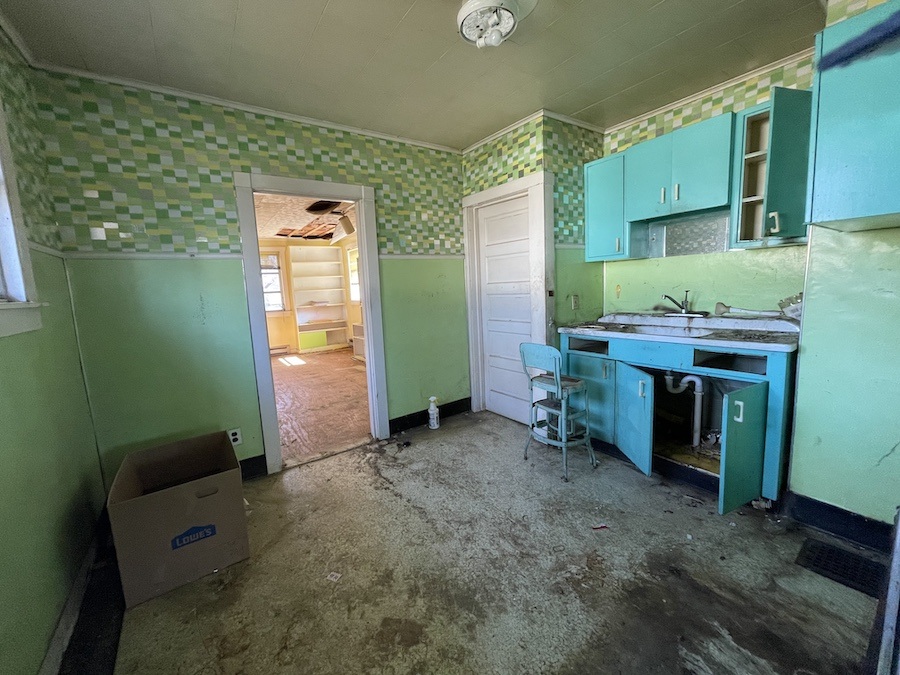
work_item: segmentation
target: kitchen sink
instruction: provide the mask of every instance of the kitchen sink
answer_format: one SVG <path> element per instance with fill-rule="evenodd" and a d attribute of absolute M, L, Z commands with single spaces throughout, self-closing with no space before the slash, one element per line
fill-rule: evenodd
<path fill-rule="evenodd" d="M 640 334 L 665 336 L 680 337 L 702 337 L 707 336 L 713 333 L 714 329 L 676 326 L 633 325 L 628 327 L 634 332 Z"/>

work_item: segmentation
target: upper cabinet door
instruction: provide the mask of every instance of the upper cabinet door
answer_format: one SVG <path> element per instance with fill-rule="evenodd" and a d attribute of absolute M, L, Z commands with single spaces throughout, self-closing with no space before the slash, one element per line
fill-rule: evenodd
<path fill-rule="evenodd" d="M 628 252 L 624 206 L 624 155 L 620 153 L 585 165 L 585 261 L 611 260 L 628 257 Z"/>
<path fill-rule="evenodd" d="M 897 218 L 885 217 L 900 212 L 900 194 L 897 177 L 900 172 L 900 87 L 897 82 L 900 71 L 900 52 L 889 44 L 851 62 L 816 74 L 815 91 L 817 111 L 814 165 L 811 195 L 811 222 L 839 229 L 850 230 L 897 226 Z M 825 29 L 817 43 L 819 58 L 881 23 L 900 8 L 900 3 L 891 1 Z M 850 221 L 835 224 L 829 221 Z"/>
<path fill-rule="evenodd" d="M 679 129 L 671 134 L 672 146 L 671 213 L 680 213 L 725 206 L 730 203 L 732 150 L 734 113 L 728 113 Z"/>
<path fill-rule="evenodd" d="M 627 149 L 625 153 L 625 213 L 627 222 L 647 220 L 667 215 L 671 212 L 672 142 L 673 134 L 668 134 L 637 144 Z"/>
<path fill-rule="evenodd" d="M 806 235 L 805 211 L 809 154 L 809 137 L 812 94 L 808 91 L 774 87 L 772 91 L 770 118 L 770 135 L 764 211 L 765 221 L 765 236 L 790 237 L 802 237 Z"/>
<path fill-rule="evenodd" d="M 760 496 L 762 487 L 768 393 L 768 382 L 760 382 L 726 394 L 723 400 L 720 468 L 719 513 L 727 513 Z"/>

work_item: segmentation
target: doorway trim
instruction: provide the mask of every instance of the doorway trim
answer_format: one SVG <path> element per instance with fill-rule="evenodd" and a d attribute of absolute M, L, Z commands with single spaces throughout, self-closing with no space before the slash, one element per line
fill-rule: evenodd
<path fill-rule="evenodd" d="M 551 343 L 555 324 L 554 290 L 555 286 L 554 239 L 554 175 L 546 170 L 467 196 L 462 199 L 464 231 L 465 276 L 470 352 L 470 372 L 472 411 L 485 410 L 484 373 L 483 363 L 484 341 L 482 319 L 481 287 L 482 283 L 479 259 L 480 239 L 478 233 L 477 213 L 478 209 L 525 195 L 528 197 L 529 258 L 530 262 L 532 322 L 532 341 L 544 344 Z"/>
<path fill-rule="evenodd" d="M 356 203 L 360 275 L 362 282 L 361 294 L 365 339 L 366 372 L 371 433 L 374 438 L 383 439 L 390 435 L 387 399 L 386 376 L 374 188 L 370 187 L 311 180 L 235 172 L 234 179 L 242 245 L 242 255 L 263 436 L 263 442 L 268 474 L 276 473 L 282 470 L 282 457 L 276 407 L 273 375 L 270 358 L 259 259 L 259 244 L 253 196 L 255 192 L 275 193 L 323 199 L 352 201 Z"/>

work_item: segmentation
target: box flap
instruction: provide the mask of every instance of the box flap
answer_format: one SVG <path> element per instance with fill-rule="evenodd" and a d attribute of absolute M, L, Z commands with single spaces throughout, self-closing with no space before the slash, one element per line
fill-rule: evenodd
<path fill-rule="evenodd" d="M 195 480 L 227 471 L 240 468 L 229 438 L 225 430 L 131 453 L 124 459 L 110 492 L 109 504 L 113 504 Z"/>

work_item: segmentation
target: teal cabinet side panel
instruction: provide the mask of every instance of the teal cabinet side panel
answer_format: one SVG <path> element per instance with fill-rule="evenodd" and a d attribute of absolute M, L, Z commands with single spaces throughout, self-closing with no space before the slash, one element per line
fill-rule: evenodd
<path fill-rule="evenodd" d="M 818 111 L 812 222 L 823 222 L 889 214 L 900 212 L 900 192 L 897 188 L 897 176 L 900 171 L 900 153 L 896 150 L 900 133 L 900 89 L 897 78 L 900 67 L 900 52 L 885 48 L 860 58 L 845 67 L 836 67 L 817 75 Z M 822 34 L 821 53 L 826 54 L 881 22 L 900 7 L 900 2 L 889 2 L 828 28 Z"/>
<path fill-rule="evenodd" d="M 727 513 L 761 496 L 765 444 L 768 382 L 761 382 L 726 394 L 723 401 L 719 501 L 719 513 Z"/>
<path fill-rule="evenodd" d="M 652 470 L 654 396 L 653 377 L 638 369 L 621 362 L 616 362 L 616 416 L 615 421 L 616 445 L 640 471 L 646 475 L 650 475 Z"/>
<path fill-rule="evenodd" d="M 630 222 L 645 220 L 667 215 L 671 212 L 671 197 L 670 190 L 672 170 L 672 134 L 667 134 L 631 147 L 625 153 L 625 208 L 626 220 Z"/>
<path fill-rule="evenodd" d="M 811 108 L 812 92 L 774 87 L 772 91 L 770 119 L 770 134 L 765 205 L 766 226 L 768 234 L 783 237 L 802 237 L 806 235 L 805 213 Z"/>
<path fill-rule="evenodd" d="M 611 444 L 615 443 L 615 403 L 616 363 L 610 359 L 571 352 L 568 355 L 568 375 L 586 381 L 591 437 Z M 583 395 L 577 395 L 574 402 L 581 407 Z"/>
<path fill-rule="evenodd" d="M 671 213 L 680 213 L 724 206 L 730 202 L 732 147 L 734 114 L 727 113 L 678 130 L 672 133 L 672 186 Z"/>
<path fill-rule="evenodd" d="M 586 261 L 595 261 L 627 257 L 626 225 L 624 210 L 624 155 L 620 154 L 585 165 L 585 220 L 586 236 L 585 257 Z"/>

